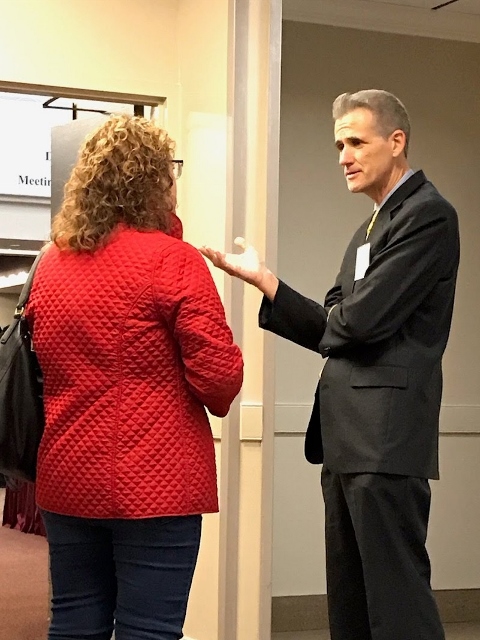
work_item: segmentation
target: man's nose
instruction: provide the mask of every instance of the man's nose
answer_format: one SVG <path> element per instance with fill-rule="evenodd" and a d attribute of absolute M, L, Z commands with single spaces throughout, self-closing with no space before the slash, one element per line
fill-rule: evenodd
<path fill-rule="evenodd" d="M 351 150 L 346 147 L 340 151 L 339 156 L 339 164 L 342 166 L 346 166 L 353 163 L 353 157 L 351 151 Z"/>

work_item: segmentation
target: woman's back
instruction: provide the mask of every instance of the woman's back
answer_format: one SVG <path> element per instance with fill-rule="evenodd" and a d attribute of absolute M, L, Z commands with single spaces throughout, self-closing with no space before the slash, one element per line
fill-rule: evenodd
<path fill-rule="evenodd" d="M 104 247 L 90 253 L 50 248 L 39 265 L 28 308 L 29 318 L 33 325 L 34 343 L 43 372 L 47 426 L 40 450 L 37 486 L 37 501 L 43 509 L 68 515 L 99 518 L 136 518 L 211 512 L 218 509 L 213 441 L 204 405 L 215 415 L 225 415 L 242 382 L 242 359 L 225 322 L 223 308 L 203 258 L 193 247 L 160 231 L 140 232 L 120 225 Z"/>

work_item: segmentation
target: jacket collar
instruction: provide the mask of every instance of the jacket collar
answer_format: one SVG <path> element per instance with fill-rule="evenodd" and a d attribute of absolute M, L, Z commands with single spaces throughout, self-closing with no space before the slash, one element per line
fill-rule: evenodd
<path fill-rule="evenodd" d="M 382 217 L 387 218 L 386 214 L 390 214 L 397 208 L 422 185 L 426 182 L 426 175 L 420 170 L 415 173 L 398 188 L 385 203 L 378 212 L 384 214 Z"/>
<path fill-rule="evenodd" d="M 396 190 L 380 209 L 376 220 L 368 240 L 373 243 L 376 238 L 380 237 L 385 227 L 391 220 L 395 211 L 402 205 L 402 203 L 427 181 L 423 171 L 419 170 Z M 369 225 L 367 221 L 365 228 Z"/>

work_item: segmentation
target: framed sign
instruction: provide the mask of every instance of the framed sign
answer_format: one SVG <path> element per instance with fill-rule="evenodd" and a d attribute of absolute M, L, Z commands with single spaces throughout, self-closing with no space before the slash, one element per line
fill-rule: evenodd
<path fill-rule="evenodd" d="M 42 105 L 44 98 L 34 101 L 2 99 L 0 95 L 0 196 L 25 196 L 50 198 L 51 173 L 50 162 L 50 127 L 70 121 L 71 116 L 68 112 L 44 109 Z"/>

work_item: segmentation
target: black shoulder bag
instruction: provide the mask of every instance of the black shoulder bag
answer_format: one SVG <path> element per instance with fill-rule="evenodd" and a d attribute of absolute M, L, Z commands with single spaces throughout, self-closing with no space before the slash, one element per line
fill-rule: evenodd
<path fill-rule="evenodd" d="M 44 250 L 42 249 L 34 262 L 20 296 L 13 320 L 0 339 L 0 473 L 15 480 L 35 481 L 38 449 L 45 425 L 43 401 L 43 379 L 36 355 L 32 348 L 32 339 L 24 313 L 29 296 L 35 271 Z"/>

